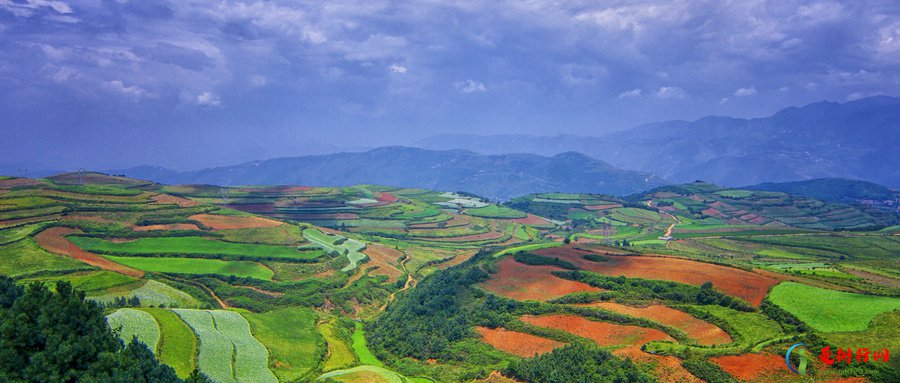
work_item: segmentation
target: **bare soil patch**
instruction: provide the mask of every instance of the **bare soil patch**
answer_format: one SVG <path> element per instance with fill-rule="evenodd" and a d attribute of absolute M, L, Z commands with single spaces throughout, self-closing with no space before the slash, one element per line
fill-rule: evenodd
<path fill-rule="evenodd" d="M 197 206 L 201 203 L 190 199 L 167 194 L 158 194 L 151 197 L 154 204 L 172 204 L 176 205 L 180 207 L 188 207 Z"/>
<path fill-rule="evenodd" d="M 483 338 L 484 342 L 489 344 L 495 348 L 518 356 L 528 358 L 551 351 L 556 348 L 564 345 L 564 343 L 521 332 L 507 330 L 502 328 L 492 329 L 480 326 L 475 329 Z"/>
<path fill-rule="evenodd" d="M 396 282 L 403 273 L 397 266 L 399 261 L 404 255 L 401 251 L 382 245 L 369 243 L 363 253 L 371 259 L 367 265 L 372 265 L 377 266 L 377 269 L 370 271 L 369 275 L 383 275 L 387 276 L 390 283 Z"/>
<path fill-rule="evenodd" d="M 174 224 L 162 224 L 142 226 L 133 226 L 131 230 L 138 231 L 145 231 L 168 230 L 200 230 L 200 228 L 194 224 L 182 223 L 178 223 Z"/>
<path fill-rule="evenodd" d="M 710 360 L 719 365 L 722 369 L 740 380 L 745 381 L 755 380 L 766 375 L 774 379 L 771 381 L 779 381 L 778 377 L 784 378 L 790 372 L 785 364 L 783 357 L 776 355 L 763 353 L 759 354 L 750 353 L 741 355 L 715 357 Z"/>
<path fill-rule="evenodd" d="M 0 180 L 0 188 L 7 189 L 17 187 L 28 186 L 32 186 L 43 185 L 43 183 L 39 181 L 33 179 L 27 178 L 12 178 L 10 179 L 6 179 Z"/>
<path fill-rule="evenodd" d="M 666 280 L 695 285 L 701 285 L 708 281 L 713 283 L 714 288 L 727 294 L 741 298 L 756 306 L 760 304 L 772 286 L 779 282 L 778 279 L 739 269 L 696 261 L 678 258 L 651 256 L 618 256 L 606 255 L 607 262 L 594 262 L 583 259 L 579 251 L 566 251 L 566 247 L 537 250 L 536 253 L 546 255 L 552 254 L 569 261 L 582 269 L 607 275 L 633 277 L 649 279 Z"/>
<path fill-rule="evenodd" d="M 651 341 L 664 340 L 675 341 L 671 337 L 659 330 L 633 326 L 594 321 L 582 317 L 570 315 L 555 314 L 542 316 L 524 316 L 520 318 L 523 322 L 533 325 L 561 330 L 595 341 L 601 347 L 622 345 L 629 346 L 639 346 Z"/>
<path fill-rule="evenodd" d="M 261 217 L 230 216 L 207 214 L 198 214 L 188 217 L 191 219 L 199 222 L 206 226 L 219 230 L 255 228 L 277 227 L 284 223 Z"/>
<path fill-rule="evenodd" d="M 49 252 L 59 255 L 69 256 L 96 267 L 134 277 L 140 278 L 144 276 L 144 272 L 108 260 L 98 255 L 80 249 L 64 237 L 67 235 L 82 233 L 80 230 L 62 227 L 52 227 L 41 232 L 35 236 L 36 242 L 43 248 Z"/>
<path fill-rule="evenodd" d="M 724 331 L 720 328 L 708 322 L 699 319 L 679 310 L 662 305 L 651 305 L 644 307 L 629 306 L 617 303 L 609 302 L 601 302 L 584 305 L 590 307 L 596 307 L 636 317 L 649 319 L 658 323 L 676 328 L 682 331 L 693 339 L 697 340 L 699 344 L 704 345 L 726 344 L 732 342 L 731 337 Z"/>
<path fill-rule="evenodd" d="M 582 291 L 598 292 L 603 290 L 584 283 L 562 279 L 550 274 L 554 271 L 560 271 L 564 269 L 551 266 L 531 266 L 516 262 L 511 256 L 501 260 L 498 264 L 498 272 L 492 275 L 489 281 L 480 284 L 487 290 L 502 296 L 518 300 L 537 300 L 544 301 L 572 293 Z"/>
<path fill-rule="evenodd" d="M 529 225 L 541 226 L 545 226 L 550 224 L 550 222 L 543 218 L 530 213 L 528 212 L 527 217 L 523 218 L 513 219 L 512 222 Z"/>
<path fill-rule="evenodd" d="M 661 383 L 703 383 L 703 381 L 693 375 L 682 366 L 680 359 L 670 356 L 654 355 L 643 352 L 637 347 L 627 347 L 612 352 L 621 357 L 627 358 L 638 364 L 655 364 L 656 368 L 654 369 L 653 374 Z"/>

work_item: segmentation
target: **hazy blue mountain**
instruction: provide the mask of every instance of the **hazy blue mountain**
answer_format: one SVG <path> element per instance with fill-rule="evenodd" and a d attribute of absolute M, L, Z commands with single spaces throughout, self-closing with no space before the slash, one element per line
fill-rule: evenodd
<path fill-rule="evenodd" d="M 531 154 L 484 155 L 464 150 L 439 151 L 404 147 L 385 147 L 359 153 L 343 153 L 275 159 L 187 172 L 179 172 L 153 167 L 140 167 L 111 172 L 164 183 L 196 183 L 226 185 L 253 184 L 286 184 L 328 186 L 342 186 L 371 183 L 403 187 L 417 187 L 437 190 L 466 191 L 494 199 L 503 200 L 530 193 L 555 191 L 570 192 L 586 192 L 625 195 L 667 184 L 665 180 L 646 173 L 622 170 L 604 162 L 579 153 L 567 152 L 548 157 Z"/>
<path fill-rule="evenodd" d="M 701 179 L 729 186 L 835 177 L 862 179 L 894 187 L 900 186 L 900 98 L 878 96 L 844 103 L 822 102 L 782 110 L 770 117 L 751 119 L 724 117 L 706 117 L 693 122 L 673 121 L 643 125 L 632 129 L 596 137 L 562 135 L 551 137 L 512 135 L 482 137 L 458 135 L 435 136 L 419 142 L 419 146 L 434 149 L 460 148 L 488 154 L 525 152 L 546 155 L 569 151 L 578 151 L 621 168 L 645 171 L 675 182 L 685 182 Z"/>
<path fill-rule="evenodd" d="M 813 198 L 828 202 L 855 203 L 863 200 L 883 202 L 894 201 L 900 197 L 900 192 L 894 191 L 884 186 L 865 181 L 836 178 L 823 178 L 813 180 L 778 183 L 765 183 L 743 187 L 741 189 L 785 192 L 791 194 Z"/>

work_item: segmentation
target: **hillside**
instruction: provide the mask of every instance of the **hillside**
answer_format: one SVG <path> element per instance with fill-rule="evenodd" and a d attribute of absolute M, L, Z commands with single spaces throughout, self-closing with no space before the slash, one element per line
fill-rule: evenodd
<path fill-rule="evenodd" d="M 437 151 L 402 147 L 384 147 L 361 153 L 345 153 L 276 159 L 180 173 L 157 168 L 144 167 L 113 171 L 125 175 L 171 184 L 266 185 L 280 184 L 346 186 L 358 184 L 382 184 L 438 190 L 463 191 L 480 195 L 495 200 L 504 200 L 527 193 L 560 191 L 571 192 L 599 192 L 620 195 L 625 195 L 666 184 L 664 180 L 649 174 L 618 169 L 604 162 L 576 153 L 562 153 L 549 157 L 527 154 L 484 155 L 462 150 Z"/>
<path fill-rule="evenodd" d="M 420 141 L 419 146 L 435 149 L 460 148 L 488 154 L 525 152 L 549 155 L 567 151 L 577 151 L 626 169 L 645 171 L 675 182 L 686 182 L 701 179 L 728 186 L 750 185 L 765 182 L 779 182 L 828 177 L 841 177 L 865 180 L 893 187 L 900 187 L 900 171 L 894 164 L 900 163 L 900 115 L 900 98 L 880 96 L 842 103 L 822 102 L 782 110 L 769 117 L 749 119 L 726 117 L 707 117 L 692 121 L 673 121 L 647 124 L 628 130 L 595 137 L 566 135 L 551 137 L 516 135 L 490 136 L 443 135 Z"/>
<path fill-rule="evenodd" d="M 857 203 L 865 201 L 875 204 L 894 202 L 900 197 L 899 193 L 881 185 L 865 181 L 835 178 L 824 178 L 811 180 L 777 183 L 771 182 L 741 187 L 744 189 L 751 190 L 774 191 L 781 192 L 813 198 L 828 202 L 849 203 Z"/>
<path fill-rule="evenodd" d="M 479 383 L 511 376 L 525 383 L 541 382 L 552 376 L 620 377 L 628 381 L 727 381 L 760 373 L 747 367 L 756 359 L 777 360 L 786 346 L 800 338 L 812 347 L 855 340 L 863 347 L 884 347 L 876 339 L 895 339 L 900 302 L 899 225 L 875 231 L 879 219 L 849 206 L 776 192 L 729 189 L 703 182 L 666 186 L 626 197 L 594 194 L 552 193 L 529 194 L 499 206 L 471 194 L 367 184 L 344 187 L 169 185 L 100 173 L 65 173 L 40 180 L 0 176 L 0 283 L 67 282 L 82 292 L 122 340 L 134 336 L 182 379 L 196 368 L 217 382 L 236 383 L 312 381 L 434 383 Z M 844 373 L 880 383 L 895 382 L 894 365 L 872 363 L 849 371 L 819 370 L 826 382 Z M 64 332 L 26 316 L 9 317 L 0 301 L 0 321 L 19 321 L 15 327 Z M 853 322 L 831 320 L 832 302 L 838 301 L 853 314 Z M 96 329 L 107 337 L 112 334 L 101 325 Z M 2 337 L 23 335 L 12 330 Z"/>

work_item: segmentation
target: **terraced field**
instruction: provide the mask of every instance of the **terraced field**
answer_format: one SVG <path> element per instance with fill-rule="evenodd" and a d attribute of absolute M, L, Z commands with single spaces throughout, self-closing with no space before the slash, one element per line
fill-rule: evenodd
<path fill-rule="evenodd" d="M 160 328 L 155 319 L 151 314 L 136 309 L 122 308 L 107 316 L 107 322 L 111 329 L 118 330 L 118 335 L 124 342 L 129 342 L 134 338 L 147 345 L 150 350 L 157 351 L 161 336 Z"/>
<path fill-rule="evenodd" d="M 227 383 L 277 382 L 275 375 L 268 369 L 268 353 L 265 347 L 251 334 L 248 322 L 238 313 L 220 310 L 188 310 L 178 309 L 173 311 L 188 324 L 197 336 L 199 344 L 198 367 L 205 373 L 217 381 Z"/>

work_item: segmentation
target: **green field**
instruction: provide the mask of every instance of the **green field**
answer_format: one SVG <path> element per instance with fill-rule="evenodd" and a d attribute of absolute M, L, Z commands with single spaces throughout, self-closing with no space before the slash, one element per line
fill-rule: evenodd
<path fill-rule="evenodd" d="M 468 215 L 485 218 L 508 219 L 526 218 L 528 214 L 502 206 L 496 205 L 490 205 L 484 207 L 468 209 L 464 212 Z"/>
<path fill-rule="evenodd" d="M 98 295 L 90 296 L 89 299 L 104 303 L 111 303 L 117 298 L 122 297 L 128 299 L 136 296 L 140 301 L 142 306 L 146 307 L 151 306 L 163 306 L 171 308 L 198 308 L 202 305 L 196 298 L 190 295 L 163 283 L 153 280 L 149 280 L 137 289 Z"/>
<path fill-rule="evenodd" d="M 318 252 L 302 252 L 293 247 L 236 243 L 218 241 L 200 237 L 182 237 L 142 238 L 134 241 L 118 243 L 90 237 L 76 237 L 67 237 L 81 249 L 104 254 L 145 255 L 199 255 L 240 257 L 242 259 L 253 259 L 257 258 L 311 260 L 322 254 Z"/>
<path fill-rule="evenodd" d="M 537 243 L 519 246 L 511 247 L 500 251 L 494 254 L 494 257 L 499 257 L 506 254 L 520 252 L 530 251 L 548 248 L 561 246 L 562 244 L 558 242 L 547 242 L 545 243 Z"/>
<path fill-rule="evenodd" d="M 246 312 L 242 314 L 250 324 L 253 335 L 266 346 L 270 353 L 269 367 L 281 381 L 295 381 L 317 366 L 325 349 L 324 343 L 321 335 L 316 332 L 316 323 L 317 317 L 314 311 L 310 309 L 297 307 L 280 309 L 261 314 Z"/>
<path fill-rule="evenodd" d="M 163 257 L 139 257 L 105 256 L 109 260 L 137 269 L 150 272 L 185 274 L 215 274 L 228 276 L 249 277 L 270 280 L 275 273 L 258 262 L 243 261 L 226 261 L 215 259 L 189 258 Z"/>
<path fill-rule="evenodd" d="M 15 242 L 0 246 L 0 273 L 12 277 L 38 275 L 49 272 L 83 270 L 93 269 L 93 267 L 69 257 L 61 256 L 50 253 L 40 248 L 32 238 L 26 238 Z"/>
<path fill-rule="evenodd" d="M 352 348 L 359 359 L 360 363 L 368 365 L 383 367 L 385 365 L 375 357 L 368 348 L 362 323 L 356 321 L 355 326 L 355 330 L 351 337 L 352 341 Z"/>
<path fill-rule="evenodd" d="M 196 367 L 197 339 L 191 328 L 172 311 L 167 309 L 152 308 L 154 309 L 141 309 L 154 316 L 159 326 L 161 335 L 157 351 L 157 357 L 164 363 L 174 368 L 178 376 L 182 378 L 187 377 Z"/>
<path fill-rule="evenodd" d="M 775 287 L 769 295 L 769 299 L 776 304 L 819 331 L 832 332 L 863 331 L 868 327 L 873 318 L 883 313 L 900 309 L 900 299 L 889 297 L 881 297 L 829 290 L 791 282 L 784 282 Z"/>
<path fill-rule="evenodd" d="M 783 336 L 784 332 L 778 323 L 761 314 L 752 312 L 742 312 L 719 306 L 711 306 L 694 306 L 698 310 L 706 312 L 728 323 L 737 333 L 731 335 L 737 339 L 740 339 L 742 344 L 748 346 L 753 346 L 765 341 Z"/>
<path fill-rule="evenodd" d="M 137 337 L 137 339 L 147 345 L 150 350 L 156 351 L 160 340 L 160 328 L 153 316 L 146 312 L 135 309 L 127 308 L 122 308 L 107 316 L 107 322 L 111 329 L 119 331 L 118 336 L 127 343 L 131 341 L 133 337 Z"/>
<path fill-rule="evenodd" d="M 325 361 L 323 367 L 323 371 L 329 371 L 348 367 L 352 365 L 356 362 L 356 357 L 348 343 L 343 339 L 345 335 L 348 339 L 352 333 L 348 332 L 342 336 L 339 333 L 346 330 L 338 328 L 335 320 L 332 319 L 319 325 L 319 330 L 328 346 L 328 356 Z"/>
<path fill-rule="evenodd" d="M 267 351 L 263 345 L 251 335 L 248 322 L 239 314 L 234 312 L 221 310 L 179 310 L 174 310 L 181 319 L 191 327 L 198 338 L 199 343 L 198 364 L 199 368 L 211 378 L 220 383 L 240 383 L 277 382 L 276 378 L 268 368 L 267 357 Z"/>
<path fill-rule="evenodd" d="M 0 229 L 0 245 L 4 245 L 10 243 L 20 240 L 28 236 L 41 230 L 49 224 L 46 223 L 36 223 L 34 224 L 30 224 L 3 229 Z"/>
<path fill-rule="evenodd" d="M 89 295 L 101 293 L 108 289 L 137 282 L 137 279 L 117 273 L 103 270 L 95 271 L 81 271 L 59 276 L 55 276 L 37 277 L 24 279 L 24 281 L 31 281 L 52 283 L 58 281 L 63 281 L 71 283 L 74 288 L 85 291 Z"/>

